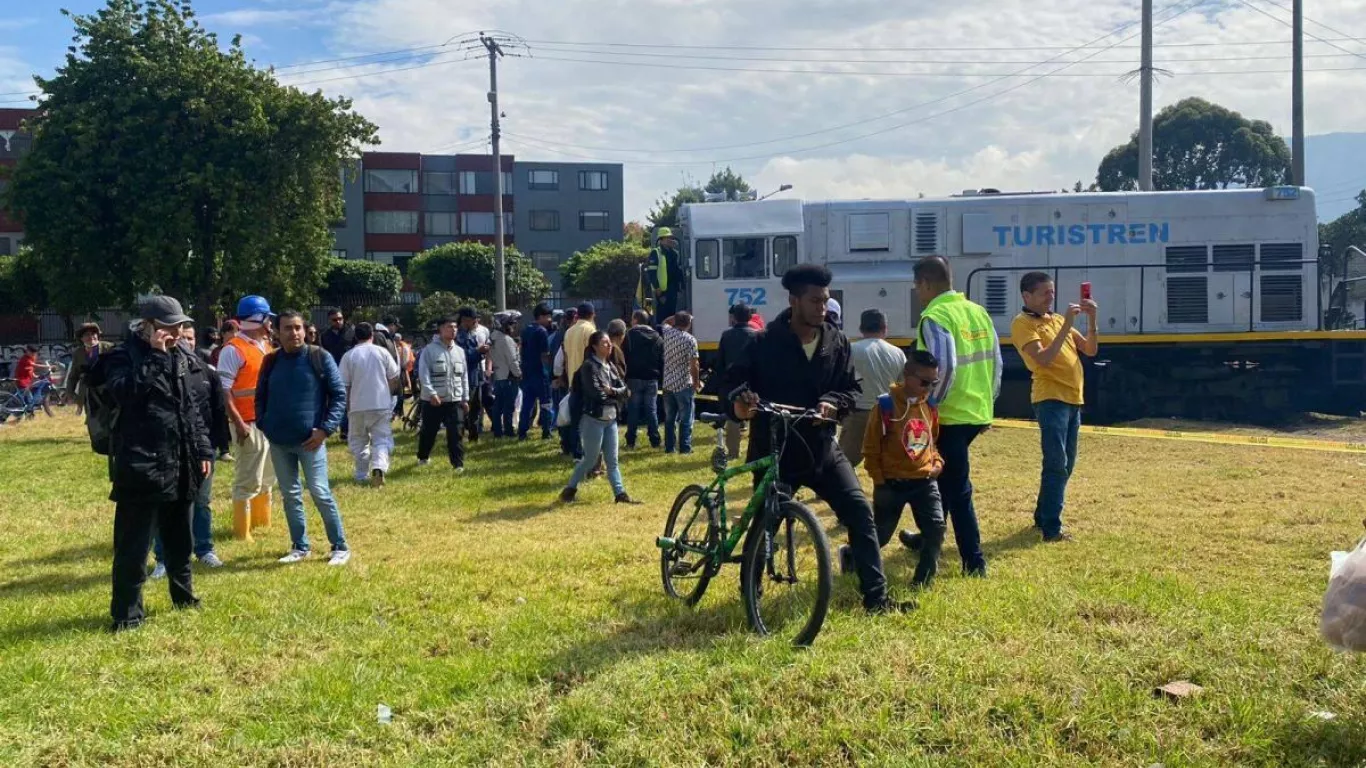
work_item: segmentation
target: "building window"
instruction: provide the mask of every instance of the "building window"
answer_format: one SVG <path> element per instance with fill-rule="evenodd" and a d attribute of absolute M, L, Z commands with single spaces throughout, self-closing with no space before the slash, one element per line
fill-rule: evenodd
<path fill-rule="evenodd" d="M 443 235 L 448 236 L 457 234 L 455 213 L 432 213 L 430 212 L 425 214 L 426 226 L 426 235 Z"/>
<path fill-rule="evenodd" d="M 458 192 L 462 195 L 471 195 L 476 194 L 477 184 L 477 174 L 472 171 L 459 172 L 458 179 Z"/>
<path fill-rule="evenodd" d="M 513 177 L 511 172 L 505 171 L 502 174 L 502 189 L 504 195 L 511 195 L 513 187 Z"/>
<path fill-rule="evenodd" d="M 345 249 L 332 249 L 330 252 L 331 257 L 337 259 L 348 259 L 348 251 Z"/>
<path fill-rule="evenodd" d="M 723 255 L 722 262 L 724 279 L 762 279 L 766 277 L 765 242 L 762 238 L 738 238 L 723 240 Z"/>
<path fill-rule="evenodd" d="M 608 231 L 609 214 L 605 211 L 582 211 L 579 216 L 580 218 L 580 231 Z"/>
<path fill-rule="evenodd" d="M 364 174 L 364 191 L 368 193 L 416 193 L 418 172 L 414 170 L 397 170 L 385 169 L 383 170 L 366 170 Z"/>
<path fill-rule="evenodd" d="M 530 229 L 534 231 L 558 231 L 560 228 L 560 221 L 559 212 L 555 210 L 532 210 L 530 213 Z"/>
<path fill-rule="evenodd" d="M 528 187 L 532 190 L 558 190 L 558 171 L 552 170 L 530 170 L 528 176 Z"/>
<path fill-rule="evenodd" d="M 556 251 L 533 251 L 530 253 L 534 266 L 543 273 L 558 270 L 560 262 L 560 254 Z"/>
<path fill-rule="evenodd" d="M 455 195 L 455 174 L 451 172 L 423 172 L 423 193 L 434 195 Z"/>
<path fill-rule="evenodd" d="M 397 265 L 401 262 L 406 265 L 407 261 L 412 258 L 413 252 L 379 251 L 366 251 L 366 260 L 389 265 Z"/>
<path fill-rule="evenodd" d="M 12 248 L 13 248 L 11 239 L 7 237 L 0 237 L 0 256 L 8 256 L 13 255 Z"/>
<path fill-rule="evenodd" d="M 605 191 L 609 189 L 608 173 L 605 171 L 579 171 L 578 175 L 579 189 L 587 191 Z"/>
<path fill-rule="evenodd" d="M 377 234 L 418 234 L 418 213 L 414 211 L 366 211 L 366 232 Z"/>
<path fill-rule="evenodd" d="M 492 212 L 461 212 L 460 217 L 460 233 L 467 235 L 493 235 L 495 220 Z"/>

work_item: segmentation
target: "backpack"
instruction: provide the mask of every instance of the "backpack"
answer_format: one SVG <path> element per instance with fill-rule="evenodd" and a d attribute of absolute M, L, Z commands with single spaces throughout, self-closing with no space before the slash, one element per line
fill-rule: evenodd
<path fill-rule="evenodd" d="M 88 387 L 86 394 L 86 426 L 92 449 L 97 455 L 112 456 L 112 437 L 118 426 L 120 413 L 117 403 L 102 383 L 98 386 Z M 130 360 L 130 365 L 136 369 L 141 363 L 142 357 L 139 346 L 130 342 L 124 345 Z M 113 349 L 102 354 L 95 365 L 102 369 Z"/>
<path fill-rule="evenodd" d="M 320 383 L 326 383 L 326 370 L 323 356 L 329 354 L 320 346 L 305 344 L 306 352 L 315 375 Z M 264 356 L 258 376 L 258 380 L 269 376 L 274 364 L 278 350 L 274 350 Z"/>

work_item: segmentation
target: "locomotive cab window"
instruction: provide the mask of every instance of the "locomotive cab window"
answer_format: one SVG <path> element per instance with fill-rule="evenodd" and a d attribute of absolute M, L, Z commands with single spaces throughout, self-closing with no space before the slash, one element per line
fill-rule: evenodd
<path fill-rule="evenodd" d="M 719 244 L 716 239 L 698 240 L 695 246 L 695 274 L 698 279 L 714 279 L 718 277 L 720 272 Z"/>
<path fill-rule="evenodd" d="M 773 238 L 773 276 L 780 278 L 797 263 L 797 241 L 795 236 L 781 236 Z"/>
<path fill-rule="evenodd" d="M 729 238 L 723 241 L 723 254 L 722 263 L 724 279 L 761 279 L 766 277 L 765 240 L 761 238 Z"/>

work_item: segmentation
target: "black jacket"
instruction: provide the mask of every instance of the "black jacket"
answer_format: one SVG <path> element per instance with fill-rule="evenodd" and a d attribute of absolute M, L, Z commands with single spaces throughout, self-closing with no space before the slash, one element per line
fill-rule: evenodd
<path fill-rule="evenodd" d="M 355 345 L 354 327 L 348 324 L 339 331 L 330 327 L 321 333 L 319 340 L 320 344 L 333 358 L 335 363 L 339 365 L 343 355 Z"/>
<path fill-rule="evenodd" d="M 746 359 L 749 354 L 750 348 L 756 341 L 760 332 L 747 325 L 733 326 L 721 334 L 718 344 L 718 348 L 712 374 L 703 390 L 705 394 L 725 395 L 729 390 L 723 391 L 728 369 L 733 365 Z"/>
<path fill-rule="evenodd" d="M 221 385 L 216 368 L 209 361 L 209 354 L 204 349 L 195 349 L 194 354 L 199 365 L 192 365 L 189 374 L 191 392 L 195 397 L 203 421 L 208 432 L 212 448 L 221 452 L 230 450 L 232 438 L 229 428 L 226 405 L 226 394 Z"/>
<path fill-rule="evenodd" d="M 196 382 L 203 383 L 208 375 L 197 357 L 174 345 L 168 353 L 155 350 L 137 334 L 100 359 L 90 374 L 91 386 L 101 386 L 120 411 L 111 439 L 111 500 L 118 502 L 137 501 L 192 501 L 201 481 L 200 462 L 212 459 L 214 454 L 200 408 L 203 399 L 194 393 Z"/>
<path fill-rule="evenodd" d="M 606 407 L 610 404 L 619 406 L 627 392 L 625 384 L 609 362 L 603 361 L 594 354 L 589 354 L 575 375 L 574 392 L 577 402 L 571 401 L 571 416 L 576 420 L 585 414 L 601 420 Z M 607 390 L 610 394 L 605 394 L 603 390 Z"/>
<path fill-rule="evenodd" d="M 861 389 L 857 380 L 847 337 L 830 323 L 824 323 L 819 344 L 813 357 L 808 360 L 798 338 L 790 328 L 790 310 L 785 310 L 764 331 L 758 332 L 745 357 L 727 367 L 723 397 L 745 382 L 765 401 L 805 408 L 816 408 L 822 402 L 836 406 L 841 419 L 852 411 Z M 806 448 L 795 439 L 787 445 L 781 468 L 784 476 L 791 477 L 817 470 L 839 455 L 832 428 L 804 421 L 796 432 L 806 442 Z M 770 427 L 767 417 L 761 414 L 755 420 L 750 439 L 748 457 L 751 462 L 771 452 Z"/>
<path fill-rule="evenodd" d="M 655 329 L 647 325 L 636 325 L 628 330 L 623 345 L 623 350 L 626 360 L 626 378 L 635 380 L 658 381 L 662 379 L 664 360 L 664 350 L 662 337 Z"/>

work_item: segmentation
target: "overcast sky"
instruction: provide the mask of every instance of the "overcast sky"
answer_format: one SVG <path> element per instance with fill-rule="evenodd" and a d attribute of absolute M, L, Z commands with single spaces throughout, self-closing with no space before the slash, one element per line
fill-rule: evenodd
<path fill-rule="evenodd" d="M 730 164 L 764 193 L 788 182 L 803 199 L 936 196 L 986 186 L 1009 190 L 1050 189 L 1093 180 L 1099 159 L 1136 127 L 1138 86 L 1119 77 L 1138 65 L 1138 0 L 958 0 L 951 2 L 844 0 L 206 0 L 195 3 L 206 25 L 226 37 L 241 32 L 249 54 L 262 64 L 287 65 L 427 46 L 390 55 L 387 62 L 341 61 L 281 69 L 281 80 L 354 98 L 356 107 L 379 126 L 385 151 L 488 151 L 487 60 L 464 61 L 453 40 L 494 28 L 526 42 L 509 47 L 499 71 L 506 151 L 522 159 L 591 159 L 626 163 L 626 216 L 643 219 L 652 201 L 689 179 L 704 180 L 714 168 Z M 1200 95 L 1290 132 L 1289 0 L 1156 0 L 1156 64 L 1172 72 L 1155 89 L 1156 109 L 1190 95 Z M 1366 130 L 1366 42 L 1361 0 L 1312 0 L 1306 32 L 1333 42 L 1308 41 L 1306 122 L 1308 134 Z M 52 11 L 5 3 L 11 11 L 1 18 L 0 93 L 32 90 L 28 72 L 49 73 L 59 64 L 70 35 L 69 23 Z M 83 0 L 65 5 L 87 12 L 103 3 Z M 1322 200 L 1355 192 L 1322 188 Z"/>

